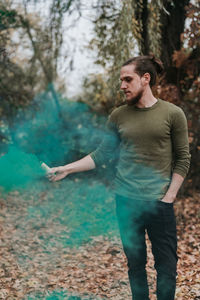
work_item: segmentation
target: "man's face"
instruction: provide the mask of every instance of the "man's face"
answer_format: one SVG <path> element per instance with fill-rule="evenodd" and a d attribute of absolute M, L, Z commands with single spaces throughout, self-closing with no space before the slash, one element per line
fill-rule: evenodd
<path fill-rule="evenodd" d="M 144 86 L 142 78 L 138 74 L 134 72 L 135 67 L 133 64 L 129 64 L 131 65 L 123 66 L 120 73 L 121 87 L 120 85 L 121 90 L 123 90 L 125 94 L 127 104 L 130 105 L 135 105 L 139 101 L 143 94 L 144 90 Z"/>

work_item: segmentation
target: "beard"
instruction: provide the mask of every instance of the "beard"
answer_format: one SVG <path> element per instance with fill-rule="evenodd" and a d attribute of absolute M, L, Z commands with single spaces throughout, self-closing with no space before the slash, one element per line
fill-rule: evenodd
<path fill-rule="evenodd" d="M 137 96 L 135 96 L 129 100 L 126 100 L 127 105 L 132 106 L 137 104 L 141 98 L 143 94 L 143 89 L 140 89 L 136 95 Z"/>

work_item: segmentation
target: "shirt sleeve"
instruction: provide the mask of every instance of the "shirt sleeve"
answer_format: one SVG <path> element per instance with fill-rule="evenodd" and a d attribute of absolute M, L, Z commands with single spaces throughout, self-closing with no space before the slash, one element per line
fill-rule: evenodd
<path fill-rule="evenodd" d="M 172 132 L 171 130 L 174 156 L 174 167 L 173 172 L 178 174 L 184 177 L 187 175 L 189 169 L 191 156 L 189 152 L 188 130 L 187 121 L 184 112 L 179 108 L 174 112 L 172 122 Z"/>
<path fill-rule="evenodd" d="M 111 160 L 115 160 L 118 154 L 119 150 L 120 139 L 114 114 L 111 113 L 106 124 L 105 136 L 104 137 L 102 141 L 96 150 L 91 153 L 90 154 L 90 155 L 94 162 L 96 166 L 100 166 L 107 163 L 113 161 Z"/>

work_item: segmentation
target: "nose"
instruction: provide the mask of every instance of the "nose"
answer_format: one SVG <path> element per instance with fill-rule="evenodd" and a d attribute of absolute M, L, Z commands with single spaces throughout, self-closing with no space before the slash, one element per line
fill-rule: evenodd
<path fill-rule="evenodd" d="M 125 81 L 122 81 L 121 84 L 120 89 L 124 90 L 125 89 L 127 88 L 127 85 Z"/>

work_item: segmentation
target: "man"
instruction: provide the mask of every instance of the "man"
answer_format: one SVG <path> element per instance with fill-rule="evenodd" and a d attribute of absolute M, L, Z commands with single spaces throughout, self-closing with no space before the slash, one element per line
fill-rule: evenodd
<path fill-rule="evenodd" d="M 188 140 L 187 122 L 183 111 L 178 107 L 170 103 L 155 98 L 152 93 L 151 87 L 156 83 L 156 74 L 162 71 L 162 63 L 153 56 L 137 56 L 124 63 L 121 69 L 121 89 L 125 92 L 126 104 L 113 110 L 109 118 L 107 126 L 109 130 L 106 138 L 94 152 L 80 160 L 67 165 L 51 169 L 51 181 L 57 181 L 74 172 L 90 170 L 110 159 L 115 151 L 119 148 L 119 156 L 115 183 L 116 209 L 123 246 L 128 262 L 128 272 L 132 295 L 132 299 L 139 300 L 149 300 L 149 295 L 146 271 L 146 252 L 145 233 L 147 233 L 151 242 L 157 274 L 157 300 L 173 300 L 175 296 L 177 253 L 176 223 L 173 208 L 173 203 L 180 187 L 188 171 L 190 158 Z"/>

